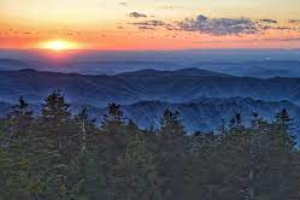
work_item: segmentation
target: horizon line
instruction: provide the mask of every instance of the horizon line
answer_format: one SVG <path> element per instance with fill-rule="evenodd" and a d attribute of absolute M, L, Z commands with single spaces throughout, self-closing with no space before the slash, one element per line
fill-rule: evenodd
<path fill-rule="evenodd" d="M 192 48 L 172 49 L 97 49 L 93 48 L 77 49 L 70 49 L 64 50 L 60 52 L 56 52 L 52 50 L 45 49 L 39 48 L 12 48 L 0 47 L 0 51 L 31 51 L 50 52 L 60 54 L 75 52 L 170 52 L 191 51 L 212 51 L 216 50 L 220 51 L 241 50 L 252 50 L 256 51 L 271 50 L 282 50 L 287 51 L 300 50 L 300 48 L 249 48 L 200 48 Z"/>

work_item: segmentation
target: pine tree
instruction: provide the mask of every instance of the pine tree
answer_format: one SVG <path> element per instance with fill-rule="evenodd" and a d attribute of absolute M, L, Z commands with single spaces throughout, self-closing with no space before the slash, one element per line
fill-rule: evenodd
<path fill-rule="evenodd" d="M 170 138 L 175 137 L 181 137 L 185 135 L 186 135 L 185 127 L 182 124 L 179 118 L 179 112 L 173 112 L 168 109 L 166 109 L 162 118 L 160 121 L 160 135 L 163 137 Z"/>
<path fill-rule="evenodd" d="M 88 196 L 89 187 L 94 187 L 88 185 L 89 180 L 89 172 L 92 170 L 87 168 L 94 168 L 90 161 L 93 155 L 90 151 L 89 144 L 89 140 L 93 139 L 94 135 L 96 131 L 96 123 L 95 125 L 96 120 L 90 118 L 87 108 L 84 108 L 75 115 L 74 120 L 76 125 L 74 130 L 77 134 L 69 140 L 73 139 L 74 141 L 72 147 L 76 146 L 78 148 L 73 148 L 72 151 L 74 156 L 74 160 L 71 167 L 73 172 L 73 176 L 78 178 L 75 184 L 76 186 L 76 198 L 87 198 Z"/>
<path fill-rule="evenodd" d="M 33 111 L 29 107 L 29 105 L 21 96 L 17 105 L 13 106 L 11 112 L 10 111 L 5 119 L 12 123 L 5 124 L 11 127 L 6 130 L 9 130 L 9 142 L 4 145 L 6 150 L 6 154 L 8 157 L 6 165 L 11 167 L 5 169 L 8 175 L 6 181 L 9 185 L 7 190 L 2 193 L 10 198 L 33 198 L 40 189 L 37 183 L 37 177 L 35 174 L 38 172 L 35 169 L 38 160 L 36 144 L 36 136 L 34 130 L 34 126 Z M 0 144 L 1 147 L 4 144 Z"/>
<path fill-rule="evenodd" d="M 107 131 L 111 134 L 119 134 L 123 132 L 124 132 L 124 124 L 123 111 L 121 110 L 121 106 L 114 103 L 108 105 L 108 112 L 104 117 L 102 124 L 102 129 Z"/>
<path fill-rule="evenodd" d="M 74 162 L 74 157 L 70 156 L 70 154 L 76 154 L 77 144 L 75 138 L 76 133 L 73 129 L 77 127 L 72 119 L 72 115 L 70 109 L 70 105 L 66 103 L 64 96 L 59 89 L 58 91 L 54 91 L 45 99 L 45 103 L 42 106 L 42 114 L 38 121 L 37 127 L 38 133 L 37 143 L 43 150 L 39 152 L 40 156 L 45 156 L 44 164 L 48 163 L 49 173 L 45 176 L 42 177 L 43 188 L 45 192 L 49 192 L 53 198 L 64 199 L 72 192 L 74 182 L 69 180 L 76 173 L 72 168 L 72 162 Z"/>
<path fill-rule="evenodd" d="M 8 129 L 10 133 L 10 137 L 16 136 L 19 134 L 25 133 L 33 122 L 33 111 L 29 108 L 29 104 L 22 98 L 24 97 L 20 97 L 17 105 L 12 106 L 11 108 L 11 112 L 9 112 L 6 118 L 7 126 Z"/>
<path fill-rule="evenodd" d="M 278 194 L 278 197 L 281 196 L 281 198 L 286 198 L 289 190 L 289 178 L 291 178 L 291 173 L 290 175 L 291 169 L 290 170 L 291 162 L 291 157 L 294 148 L 296 144 L 295 141 L 295 137 L 291 134 L 292 128 L 292 121 L 287 110 L 283 109 L 281 112 L 277 113 L 276 117 L 275 125 L 275 129 L 273 129 L 273 134 L 271 135 L 272 147 L 269 148 L 273 150 L 272 151 L 270 157 L 272 165 L 271 168 L 276 174 L 276 178 L 274 182 L 278 181 L 278 185 L 280 186 L 282 190 L 281 194 Z M 284 179 L 286 181 L 279 181 Z"/>
<path fill-rule="evenodd" d="M 60 90 L 56 91 L 55 91 L 45 99 L 45 104 L 42 104 L 42 118 L 43 122 L 52 125 L 56 126 L 65 123 L 69 121 L 71 116 L 70 105 L 65 102 L 65 97 L 61 94 Z"/>
<path fill-rule="evenodd" d="M 49 200 L 56 199 L 61 200 L 82 199 L 167 200 L 180 200 L 184 199 L 195 200 L 201 199 L 216 200 L 232 199 L 265 200 L 300 199 L 300 174 L 300 156 L 299 149 L 295 144 L 293 121 L 289 115 L 288 111 L 284 109 L 277 114 L 274 122 L 268 122 L 261 118 L 257 113 L 253 113 L 253 119 L 250 127 L 244 126 L 242 122 L 243 117 L 239 115 L 233 116 L 230 130 L 221 129 L 223 134 L 206 133 L 200 130 L 191 136 L 186 135 L 185 128 L 180 119 L 179 113 L 166 110 L 160 121 L 160 129 L 156 131 L 150 131 L 140 130 L 133 120 L 125 121 L 120 106 L 111 104 L 100 130 L 90 117 L 87 109 L 83 109 L 76 115 L 72 117 L 69 106 L 65 101 L 64 96 L 58 91 L 49 95 L 42 109 L 42 116 L 34 118 L 34 114 L 25 100 L 20 98 L 18 104 L 12 107 L 8 115 L 0 120 L 0 199 Z"/>
<path fill-rule="evenodd" d="M 45 99 L 45 104 L 42 105 L 42 111 L 41 122 L 42 126 L 46 128 L 45 132 L 51 132 L 51 134 L 54 138 L 55 139 L 59 149 L 62 149 L 68 133 L 68 129 L 71 121 L 71 116 L 70 105 L 65 102 L 65 98 L 64 97 L 61 93 L 59 89 L 58 91 L 55 91 Z"/>
<path fill-rule="evenodd" d="M 95 132 L 96 128 L 96 124 L 95 126 L 96 120 L 97 119 L 90 119 L 90 117 L 87 108 L 83 108 L 74 118 L 75 118 L 75 122 L 79 127 L 78 126 L 79 131 L 81 151 L 83 155 L 87 147 L 86 148 L 87 143 L 87 139 L 88 135 L 91 135 Z"/>
<path fill-rule="evenodd" d="M 127 125 L 127 127 L 129 134 L 136 134 L 138 132 L 139 128 L 137 124 L 131 119 L 130 119 Z"/>
<path fill-rule="evenodd" d="M 164 190 L 163 199 L 171 199 L 173 200 L 178 199 L 182 199 L 182 188 L 180 184 L 183 180 L 183 164 L 185 141 L 185 137 L 186 133 L 185 128 L 180 121 L 178 112 L 173 112 L 168 109 L 166 109 L 162 118 L 160 122 L 159 139 L 159 144 L 162 156 L 160 156 L 160 164 L 159 162 L 160 169 L 159 171 L 161 176 L 163 177 L 163 184 Z"/>
<path fill-rule="evenodd" d="M 230 121 L 229 128 L 230 126 L 231 131 L 237 131 L 243 129 L 244 127 L 242 123 L 243 123 L 242 118 L 243 120 L 242 115 L 240 112 L 236 112 L 232 117 Z"/>
<path fill-rule="evenodd" d="M 114 168 L 114 173 L 115 175 L 113 179 L 114 191 L 116 199 L 133 200 L 138 200 L 142 199 L 147 200 L 161 200 L 161 195 L 159 191 L 159 185 L 155 155 L 148 149 L 146 141 L 147 136 L 140 132 L 135 133 L 137 134 L 132 135 L 128 135 L 125 151 L 118 156 L 118 161 Z"/>
<path fill-rule="evenodd" d="M 275 119 L 276 117 L 275 125 L 277 130 L 275 132 L 274 136 L 274 140 L 279 151 L 278 153 L 280 152 L 284 154 L 289 154 L 290 152 L 293 148 L 295 144 L 295 140 L 294 136 L 292 136 L 290 132 L 292 131 L 292 118 L 290 118 L 288 111 L 285 109 L 282 110 L 282 111 L 276 114 Z"/>

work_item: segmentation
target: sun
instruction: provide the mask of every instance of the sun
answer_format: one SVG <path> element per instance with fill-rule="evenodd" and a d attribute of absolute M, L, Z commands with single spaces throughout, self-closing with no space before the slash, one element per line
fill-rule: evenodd
<path fill-rule="evenodd" d="M 53 40 L 45 42 L 42 46 L 44 49 L 47 49 L 55 51 L 62 51 L 67 50 L 78 49 L 78 45 L 76 43 L 64 40 Z"/>

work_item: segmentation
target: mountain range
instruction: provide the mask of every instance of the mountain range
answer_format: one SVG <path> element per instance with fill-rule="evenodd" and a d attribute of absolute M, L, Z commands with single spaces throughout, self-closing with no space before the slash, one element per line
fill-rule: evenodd
<path fill-rule="evenodd" d="M 201 50 L 171 51 L 136 52 L 90 51 L 79 52 L 67 51 L 62 54 L 45 51 L 23 50 L 25 51 L 9 50 L 0 50 L 0 70 L 19 70 L 28 68 L 43 71 L 47 71 L 67 73 L 76 73 L 92 75 L 115 75 L 119 73 L 132 72 L 148 69 L 161 70 L 174 70 L 194 68 L 203 69 L 228 74 L 232 76 L 265 78 L 278 77 L 300 77 L 300 63 L 298 50 L 285 50 L 281 49 L 267 50 L 244 50 L 240 49 L 236 50 Z"/>
<path fill-rule="evenodd" d="M 69 74 L 49 72 L 42 72 L 28 69 L 17 71 L 0 71 L 0 101 L 7 102 L 13 101 L 21 95 L 35 103 L 40 102 L 43 98 L 54 90 L 61 89 L 71 101 L 77 104 L 85 103 L 102 107 L 109 103 L 114 102 L 121 104 L 131 104 L 141 101 L 162 100 L 173 103 L 185 102 L 193 100 L 203 96 L 210 97 L 226 98 L 237 97 L 250 97 L 257 99 L 268 101 L 273 101 L 288 100 L 297 105 L 300 105 L 300 78 L 276 78 L 264 79 L 248 77 L 236 77 L 194 68 L 175 71 L 164 71 L 160 72 L 155 70 L 141 71 L 110 76 L 106 75 L 93 75 Z"/>
<path fill-rule="evenodd" d="M 300 117 L 300 78 L 271 78 L 267 79 L 248 77 L 236 77 L 222 73 L 194 68 L 169 71 L 145 70 L 133 72 L 128 72 L 115 75 L 84 75 L 73 73 L 44 72 L 28 69 L 13 71 L 0 71 L 0 107 L 1 113 L 6 113 L 11 105 L 15 104 L 19 96 L 23 96 L 37 109 L 45 97 L 55 90 L 60 89 L 65 95 L 68 102 L 77 110 L 81 107 L 86 106 L 92 110 L 93 115 L 98 118 L 103 115 L 108 104 L 114 102 L 122 105 L 126 117 L 135 120 L 142 128 L 158 127 L 159 119 L 166 108 L 180 112 L 183 121 L 189 131 L 202 130 L 215 130 L 222 124 L 222 120 L 228 122 L 231 116 L 236 112 L 241 112 L 245 118 L 245 123 L 249 124 L 251 120 L 251 112 L 258 112 L 266 119 L 271 120 L 280 109 L 287 108 L 295 119 L 295 126 L 300 127 L 299 121 Z"/>

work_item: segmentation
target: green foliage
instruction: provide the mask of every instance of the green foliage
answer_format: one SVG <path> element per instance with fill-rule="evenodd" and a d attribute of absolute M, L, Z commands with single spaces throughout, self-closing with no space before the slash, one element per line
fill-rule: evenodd
<path fill-rule="evenodd" d="M 125 121 L 124 123 L 123 113 L 121 109 L 120 110 L 120 105 L 118 105 L 114 103 L 110 104 L 109 103 L 109 107 L 108 112 L 104 117 L 102 124 L 102 129 L 106 131 L 110 134 L 118 134 L 123 133 L 124 129 Z"/>
<path fill-rule="evenodd" d="M 69 105 L 60 91 L 55 91 L 44 100 L 41 116 L 35 116 L 28 103 L 21 97 L 18 102 L 4 118 L 0 119 L 0 199 L 25 200 L 50 200 L 54 199 L 63 200 L 96 200 L 100 199 L 111 200 L 180 200 L 184 199 L 195 200 L 203 199 L 208 200 L 267 200 L 300 199 L 300 152 L 295 142 L 295 137 L 290 134 L 293 120 L 289 116 L 286 109 L 276 114 L 274 122 L 268 122 L 261 118 L 257 113 L 253 113 L 253 120 L 250 127 L 246 127 L 242 122 L 243 116 L 239 113 L 234 114 L 229 124 L 229 130 L 224 126 L 220 134 L 199 132 L 188 136 L 180 119 L 179 113 L 168 110 L 164 112 L 158 130 L 141 130 L 133 121 L 124 119 L 121 107 L 116 104 L 110 104 L 108 111 L 103 120 L 102 126 L 98 127 L 95 119 L 91 119 L 87 109 L 83 109 L 77 114 L 73 116 Z"/>

